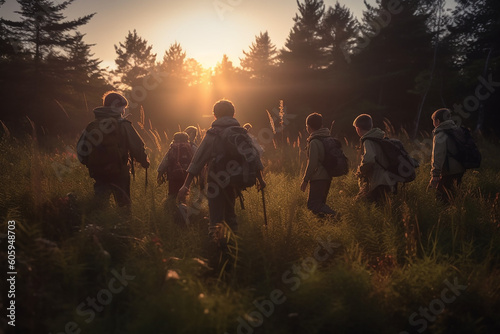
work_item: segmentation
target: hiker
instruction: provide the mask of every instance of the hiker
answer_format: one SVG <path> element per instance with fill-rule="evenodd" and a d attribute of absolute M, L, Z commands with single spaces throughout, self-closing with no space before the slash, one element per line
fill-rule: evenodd
<path fill-rule="evenodd" d="M 381 146 L 374 140 L 381 140 L 385 138 L 385 132 L 378 128 L 373 128 L 373 121 L 371 116 L 367 114 L 361 114 L 354 120 L 353 125 L 360 138 L 363 151 L 361 158 L 361 162 L 357 169 L 357 173 L 359 188 L 359 192 L 355 199 L 365 199 L 372 202 L 379 203 L 388 195 L 396 192 L 397 181 L 401 181 L 382 166 L 390 165 L 388 159 L 384 153 Z"/>
<path fill-rule="evenodd" d="M 194 154 L 195 154 L 198 147 L 196 144 L 196 141 L 198 133 L 198 128 L 197 128 L 194 126 L 188 126 L 184 131 L 189 137 L 189 142 L 192 148 L 193 155 Z"/>
<path fill-rule="evenodd" d="M 263 167 L 257 152 L 251 149 L 251 140 L 234 116 L 235 111 L 233 103 L 225 99 L 214 103 L 213 112 L 215 119 L 196 152 L 188 169 L 188 174 L 182 187 L 179 192 L 179 197 L 183 198 L 189 194 L 189 188 L 195 176 L 199 175 L 205 165 L 209 163 L 208 169 L 209 173 L 206 191 L 209 209 L 209 235 L 216 237 L 222 223 L 225 222 L 233 232 L 237 232 L 237 223 L 235 211 L 236 198 L 241 196 L 241 188 L 233 182 L 233 176 L 249 177 L 249 175 L 237 174 L 250 169 L 241 167 L 244 162 L 240 157 L 229 151 L 232 147 L 227 139 L 230 133 L 238 132 L 234 138 L 248 140 L 247 146 L 241 145 L 244 150 L 238 149 L 238 153 L 252 153 L 251 162 L 255 168 L 254 181 L 258 180 L 259 189 L 263 189 L 266 185 L 262 177 Z"/>
<path fill-rule="evenodd" d="M 118 207 L 124 207 L 130 212 L 131 201 L 130 196 L 130 167 L 133 167 L 133 159 L 139 162 L 143 168 L 148 168 L 150 164 L 145 149 L 143 141 L 129 121 L 122 117 L 128 105 L 127 99 L 118 92 L 111 91 L 104 94 L 103 99 L 103 106 L 94 108 L 95 120 L 88 125 L 78 141 L 77 148 L 78 160 L 87 167 L 90 175 L 95 181 L 94 187 L 96 206 L 105 208 L 109 203 L 110 196 L 112 193 Z"/>
<path fill-rule="evenodd" d="M 462 180 L 465 170 L 464 166 L 454 157 L 458 154 L 458 150 L 457 143 L 449 136 L 449 131 L 459 129 L 451 118 L 451 113 L 449 109 L 443 108 L 435 111 L 431 117 L 435 128 L 433 131 L 433 145 L 431 161 L 431 177 L 428 188 L 432 188 L 436 190 L 436 197 L 444 202 L 448 202 L 450 198 L 455 192 L 455 188 L 459 186 Z"/>
<path fill-rule="evenodd" d="M 205 187 L 207 176 L 207 170 L 206 165 L 200 173 L 195 179 L 195 182 L 198 186 L 199 192 L 197 202 L 201 202 L 203 198 L 202 194 Z M 196 144 L 196 140 L 198 136 L 198 132 L 199 132 L 198 128 L 194 126 L 189 126 L 183 131 L 186 132 L 189 136 L 189 141 L 191 145 L 193 151 L 193 155 L 195 154 L 198 148 L 198 145 Z"/>
<path fill-rule="evenodd" d="M 187 174 L 186 170 L 191 162 L 193 155 L 193 150 L 192 145 L 189 141 L 189 137 L 187 133 L 183 132 L 178 132 L 174 134 L 172 143 L 171 143 L 168 151 L 165 155 L 157 170 L 158 174 L 157 179 L 158 186 L 162 184 L 168 179 L 168 196 L 173 199 L 177 198 L 178 193 L 183 184 Z"/>
<path fill-rule="evenodd" d="M 325 167 L 322 163 L 325 159 L 325 147 L 323 143 L 324 139 L 330 137 L 330 132 L 328 128 L 323 127 L 323 118 L 321 114 L 317 113 L 312 113 L 306 119 L 306 129 L 309 134 L 307 141 L 307 156 L 308 160 L 306 169 L 300 189 L 305 192 L 309 183 L 309 190 L 307 204 L 307 208 L 315 214 L 321 217 L 328 216 L 334 217 L 338 214 L 329 207 L 326 203 L 332 179 Z"/>

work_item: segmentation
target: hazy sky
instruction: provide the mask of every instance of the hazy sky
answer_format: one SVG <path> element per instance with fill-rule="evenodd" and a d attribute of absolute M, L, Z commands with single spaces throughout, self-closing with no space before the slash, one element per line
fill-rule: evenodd
<path fill-rule="evenodd" d="M 242 50 L 247 50 L 260 32 L 268 31 L 272 41 L 278 48 L 282 48 L 293 24 L 293 18 L 297 12 L 296 0 L 178 0 L 163 1 L 143 0 L 139 1 L 125 0 L 76 0 L 65 12 L 68 20 L 92 13 L 97 13 L 87 25 L 81 27 L 80 31 L 86 34 L 85 41 L 90 44 L 96 44 L 92 49 L 96 57 L 103 60 L 103 66 L 114 66 L 115 53 L 114 45 L 124 41 L 129 30 L 136 29 L 138 34 L 152 45 L 158 61 L 162 59 L 165 51 L 174 42 L 178 41 L 187 53 L 187 57 L 196 59 L 205 67 L 215 66 L 225 53 L 235 65 L 239 66 L 239 58 L 243 56 Z M 345 4 L 360 19 L 364 7 L 363 0 L 339 0 L 340 4 Z M 19 8 L 16 0 L 9 0 L 0 8 L 2 17 L 17 19 L 12 13 Z M 335 4 L 336 0 L 324 0 L 327 7 Z"/>

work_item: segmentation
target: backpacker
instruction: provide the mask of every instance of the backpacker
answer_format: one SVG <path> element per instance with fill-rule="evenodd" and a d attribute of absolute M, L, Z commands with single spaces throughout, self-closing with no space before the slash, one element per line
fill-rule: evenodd
<path fill-rule="evenodd" d="M 349 168 L 348 159 L 344 154 L 342 150 L 342 146 L 340 141 L 330 136 L 328 137 L 323 137 L 319 138 L 322 142 L 324 146 L 325 153 L 325 157 L 322 164 L 328 173 L 331 177 L 336 177 L 348 174 Z"/>
<path fill-rule="evenodd" d="M 173 142 L 170 146 L 169 150 L 167 153 L 168 164 L 167 165 L 167 180 L 184 180 L 187 174 L 187 169 L 192 159 L 193 155 L 193 151 L 190 142 Z"/>
<path fill-rule="evenodd" d="M 377 162 L 383 169 L 389 172 L 391 177 L 395 177 L 396 181 L 406 183 L 415 180 L 416 176 L 415 168 L 420 166 L 419 165 L 418 161 L 409 156 L 402 143 L 398 139 L 380 138 L 375 138 L 370 137 L 362 139 L 364 141 L 369 140 L 377 143 L 381 148 L 387 159 L 389 165 L 385 166 L 378 161 Z"/>
<path fill-rule="evenodd" d="M 229 185 L 234 186 L 237 191 L 243 190 L 256 184 L 257 176 L 260 158 L 259 154 L 246 130 L 242 127 L 238 126 L 231 126 L 223 129 L 213 128 L 208 131 L 209 134 L 214 134 L 217 136 L 214 144 L 214 156 L 211 167 L 215 173 L 211 173 L 211 177 L 216 179 L 217 184 L 223 188 Z"/>
<path fill-rule="evenodd" d="M 481 154 L 468 129 L 464 127 L 457 127 L 459 128 L 445 130 L 445 133 L 449 135 L 456 144 L 457 149 L 458 153 L 455 155 L 451 155 L 454 159 L 458 161 L 466 169 L 470 169 L 479 168 L 481 163 L 482 158 Z"/>
<path fill-rule="evenodd" d="M 122 134 L 120 123 L 115 117 L 97 119 L 87 125 L 83 145 L 87 153 L 87 158 L 86 165 L 89 171 L 89 175 L 93 178 L 109 177 L 120 174 L 126 166 L 128 158 L 124 140 Z"/>

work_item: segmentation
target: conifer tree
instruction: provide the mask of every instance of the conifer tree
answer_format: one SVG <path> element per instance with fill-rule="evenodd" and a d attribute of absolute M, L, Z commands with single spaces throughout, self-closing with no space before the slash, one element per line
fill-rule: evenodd
<path fill-rule="evenodd" d="M 358 23 L 348 8 L 336 2 L 335 6 L 328 9 L 325 15 L 323 22 L 324 37 L 326 46 L 328 53 L 328 61 L 330 65 L 339 66 L 346 63 L 350 63 L 350 57 L 348 51 L 354 43 L 358 27 Z"/>
<path fill-rule="evenodd" d="M 326 47 L 324 39 L 322 38 L 323 34 L 322 20 L 325 12 L 325 8 L 323 0 L 305 0 L 303 4 L 297 0 L 299 12 L 294 19 L 295 23 L 289 35 L 285 44 L 285 48 L 281 50 L 280 57 L 283 64 L 289 69 L 301 72 L 307 72 L 311 70 L 323 69 L 327 66 Z"/>
<path fill-rule="evenodd" d="M 263 81 L 270 73 L 277 63 L 277 53 L 276 46 L 272 43 L 267 31 L 255 37 L 255 42 L 252 43 L 248 52 L 242 51 L 245 56 L 243 59 L 240 59 L 240 63 L 243 70 L 248 72 L 251 78 L 256 78 Z"/>
<path fill-rule="evenodd" d="M 75 0 L 69 0 L 59 3 L 49 0 L 17 0 L 21 7 L 20 11 L 16 12 L 21 16 L 22 20 L 18 21 L 7 20 L 3 19 L 3 23 L 9 28 L 13 35 L 12 38 L 15 42 L 21 43 L 25 51 L 34 59 L 35 69 L 38 73 L 42 62 L 49 54 L 60 52 L 63 48 L 68 47 L 73 43 L 76 37 L 74 33 L 78 27 L 87 24 L 95 14 L 91 14 L 72 20 L 67 20 L 62 12 Z"/>
<path fill-rule="evenodd" d="M 185 66 L 186 58 L 186 53 L 178 42 L 176 42 L 170 46 L 169 49 L 165 52 L 161 66 L 162 71 L 163 71 L 170 76 L 182 79 L 186 78 L 186 70 Z"/>
<path fill-rule="evenodd" d="M 122 84 L 131 88 L 136 80 L 145 76 L 155 68 L 156 54 L 152 54 L 152 46 L 148 44 L 147 40 L 140 37 L 134 28 L 133 33 L 129 31 L 124 43 L 120 42 L 118 46 L 115 44 L 115 51 L 118 55 L 115 61 L 117 68 L 114 72 L 114 74 L 120 77 Z"/>

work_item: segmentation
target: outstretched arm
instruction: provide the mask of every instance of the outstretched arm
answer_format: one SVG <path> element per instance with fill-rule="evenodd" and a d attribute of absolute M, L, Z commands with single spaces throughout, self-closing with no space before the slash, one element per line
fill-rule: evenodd
<path fill-rule="evenodd" d="M 180 189 L 178 194 L 178 198 L 181 200 L 184 200 L 189 193 L 189 189 L 193 180 L 195 175 L 191 173 L 187 173 L 189 174 L 187 175 L 183 185 Z"/>

